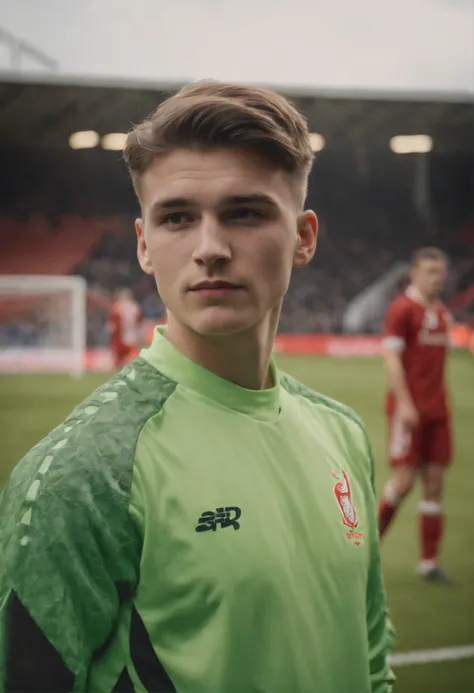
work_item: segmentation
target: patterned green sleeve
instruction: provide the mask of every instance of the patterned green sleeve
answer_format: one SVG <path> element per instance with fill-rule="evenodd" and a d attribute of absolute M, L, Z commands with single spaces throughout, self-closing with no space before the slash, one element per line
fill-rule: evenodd
<path fill-rule="evenodd" d="M 114 388 L 108 388 L 81 405 L 66 422 L 34 448 L 15 468 L 0 499 L 0 693 L 11 688 L 8 677 L 26 676 L 25 671 L 43 671 L 42 650 L 23 651 L 21 645 L 22 635 L 17 614 L 20 607 L 24 622 L 42 634 L 43 642 L 52 646 L 57 661 L 51 660 L 53 669 L 60 662 L 70 674 L 74 693 L 85 691 L 91 659 L 105 646 L 112 633 L 121 601 L 131 598 L 138 580 L 141 545 L 140 534 L 129 514 L 133 451 L 141 419 L 149 416 L 142 406 L 128 410 L 122 406 Z"/>

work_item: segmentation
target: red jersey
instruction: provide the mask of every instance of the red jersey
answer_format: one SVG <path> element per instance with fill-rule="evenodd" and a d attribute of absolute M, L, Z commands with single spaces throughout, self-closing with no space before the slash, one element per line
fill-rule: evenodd
<path fill-rule="evenodd" d="M 440 301 L 429 305 L 425 303 L 417 290 L 409 286 L 405 293 L 395 299 L 387 311 L 385 319 L 385 330 L 383 344 L 385 348 L 399 350 L 402 354 L 407 386 L 416 407 L 421 414 L 430 418 L 439 418 L 448 415 L 448 401 L 444 375 L 446 355 L 449 343 L 450 313 Z M 395 398 L 390 391 L 387 398 L 387 410 L 390 415 L 395 407 Z"/>
<path fill-rule="evenodd" d="M 132 347 L 137 345 L 140 340 L 140 334 L 142 322 L 142 314 L 139 304 L 132 300 L 119 300 L 113 304 L 109 318 L 109 322 L 112 336 L 112 345 Z"/>

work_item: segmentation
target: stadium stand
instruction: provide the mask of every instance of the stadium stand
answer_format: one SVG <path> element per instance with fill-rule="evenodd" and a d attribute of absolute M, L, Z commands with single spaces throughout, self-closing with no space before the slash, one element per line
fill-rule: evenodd
<path fill-rule="evenodd" d="M 53 226 L 44 218 L 35 215 L 25 222 L 11 219 L 1 221 L 1 234 L 5 241 L 0 259 L 0 274 L 55 274 L 59 275 L 70 274 L 78 263 L 89 253 L 104 232 L 104 228 L 114 226 L 113 220 L 100 220 L 63 217 L 57 226 Z"/>
<path fill-rule="evenodd" d="M 396 213 L 397 202 L 385 209 L 377 196 L 380 189 L 365 191 L 356 180 L 340 181 L 336 167 L 333 180 L 324 168 L 318 176 L 322 182 L 313 179 L 310 194 L 316 198 L 313 205 L 320 215 L 321 230 L 317 255 L 309 267 L 295 273 L 283 310 L 281 330 L 285 332 L 308 332 L 337 333 L 341 331 L 342 316 L 348 302 L 364 288 L 389 269 L 396 260 L 406 260 L 411 252 L 416 229 L 417 245 L 423 237 L 430 243 L 436 242 L 449 252 L 453 261 L 447 298 L 455 299 L 452 306 L 466 317 L 471 315 L 474 274 L 474 260 L 467 244 L 442 234 L 433 239 L 427 229 L 423 234 L 415 210 L 407 208 L 406 200 L 402 213 Z M 32 217 L 27 222 L 9 219 L 0 221 L 0 233 L 5 242 L 0 262 L 0 273 L 51 274 L 77 273 L 85 278 L 91 293 L 89 304 L 89 345 L 94 346 L 105 344 L 107 339 L 105 327 L 107 303 L 113 291 L 122 286 L 130 286 L 143 308 L 146 317 L 152 320 L 163 317 L 164 309 L 151 279 L 141 272 L 136 259 L 133 215 L 119 217 L 91 218 L 61 217 L 56 227 L 43 218 Z M 331 194 L 331 183 L 337 187 L 337 195 Z"/>
<path fill-rule="evenodd" d="M 407 261 L 416 245 L 438 245 L 450 255 L 452 265 L 446 297 L 461 320 L 473 321 L 474 249 L 474 141 L 472 137 L 473 104 L 425 104 L 303 97 L 295 99 L 307 115 L 311 129 L 324 133 L 327 147 L 316 156 L 308 192 L 308 206 L 315 209 L 320 219 L 320 237 L 316 257 L 309 267 L 295 273 L 284 307 L 280 331 L 291 333 L 338 333 L 342 331 L 343 313 L 351 300 L 399 261 Z M 164 94 L 130 90 L 7 84 L 0 86 L 3 107 L 0 112 L 0 124 L 9 137 L 0 137 L 0 152 L 3 164 L 0 174 L 0 274 L 78 273 L 86 279 L 89 290 L 88 315 L 88 346 L 101 346 L 107 343 L 106 314 L 112 292 L 120 286 L 130 286 L 149 320 L 161 319 L 165 311 L 150 277 L 144 276 L 137 264 L 133 224 L 138 208 L 120 153 L 94 149 L 74 151 L 67 147 L 67 136 L 76 129 L 93 126 L 100 132 L 127 130 L 129 123 L 149 111 Z M 394 155 L 387 146 L 390 135 L 402 131 L 429 131 L 435 139 L 436 149 L 424 158 Z M 24 116 L 21 129 L 16 125 L 17 101 L 23 98 Z"/>

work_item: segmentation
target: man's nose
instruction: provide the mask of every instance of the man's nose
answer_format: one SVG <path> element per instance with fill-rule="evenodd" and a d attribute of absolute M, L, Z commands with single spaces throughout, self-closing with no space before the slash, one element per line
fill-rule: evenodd
<path fill-rule="evenodd" d="M 219 222 L 218 220 L 211 218 L 203 218 L 198 230 L 196 247 L 193 253 L 193 259 L 196 263 L 208 266 L 220 262 L 228 262 L 231 258 L 231 251 L 226 231 Z"/>

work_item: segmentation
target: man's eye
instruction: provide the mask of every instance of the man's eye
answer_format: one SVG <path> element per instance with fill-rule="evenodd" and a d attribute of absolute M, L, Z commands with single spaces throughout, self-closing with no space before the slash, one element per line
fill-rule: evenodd
<path fill-rule="evenodd" d="M 179 226 L 187 223 L 191 220 L 191 216 L 189 213 L 181 212 L 175 212 L 167 214 L 162 220 L 160 224 L 171 226 Z"/>
<path fill-rule="evenodd" d="M 229 216 L 231 219 L 244 222 L 251 222 L 260 220 L 264 218 L 264 216 L 262 212 L 258 210 L 246 208 L 239 208 L 230 213 Z"/>

